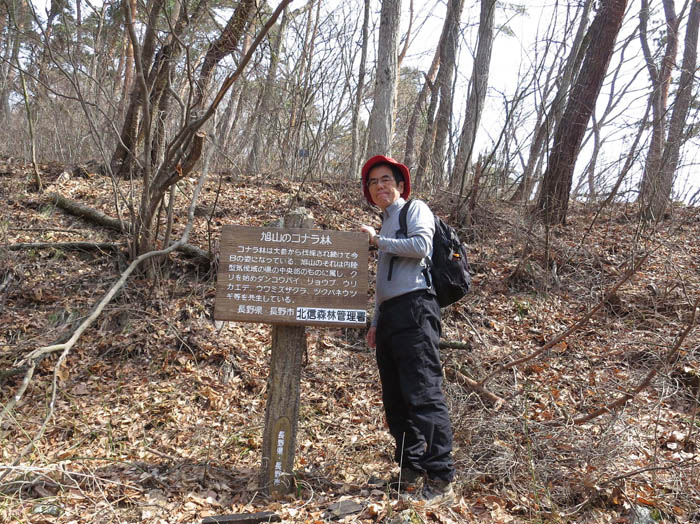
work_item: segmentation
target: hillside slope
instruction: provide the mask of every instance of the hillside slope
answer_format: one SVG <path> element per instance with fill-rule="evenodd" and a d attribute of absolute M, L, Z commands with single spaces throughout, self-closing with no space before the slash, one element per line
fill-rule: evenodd
<path fill-rule="evenodd" d="M 700 520 L 700 416 L 700 336 L 694 312 L 700 293 L 700 214 L 697 208 L 674 207 L 671 217 L 654 228 L 639 225 L 634 206 L 618 204 L 602 210 L 575 204 L 567 226 L 549 231 L 528 224 L 521 210 L 501 203 L 482 203 L 461 235 L 468 240 L 474 292 L 444 313 L 446 388 L 455 430 L 458 504 L 430 512 L 403 502 L 367 484 L 372 477 L 386 477 L 391 470 L 391 440 L 384 427 L 377 367 L 360 330 L 308 328 L 296 457 L 296 495 L 276 501 L 261 495 L 257 482 L 270 348 L 269 325 L 213 322 L 214 278 L 207 268 L 178 254 L 161 267 L 156 278 L 132 277 L 58 367 L 56 353 L 41 360 L 16 411 L 0 425 L 0 522 L 197 522 L 207 515 L 271 511 L 287 522 L 325 522 L 334 503 L 350 498 L 363 509 L 342 519 L 347 522 L 389 522 L 411 510 L 425 522 L 630 522 L 636 512 L 666 523 Z M 121 235 L 62 212 L 39 194 L 26 194 L 26 169 L 3 161 L 0 167 L 0 196 L 7 204 L 0 213 L 0 402 L 4 407 L 22 386 L 23 358 L 34 349 L 65 339 L 110 287 L 127 264 L 125 247 L 75 250 L 57 244 L 80 241 L 122 243 Z M 311 209 L 320 228 L 357 231 L 361 223 L 379 224 L 377 215 L 364 204 L 358 187 L 326 184 L 225 176 L 206 183 L 190 243 L 213 252 L 223 223 L 259 226 L 282 216 L 293 202 Z M 112 182 L 93 173 L 83 177 L 62 175 L 62 166 L 44 166 L 48 189 L 114 216 Z M 435 211 L 447 217 L 451 205 L 445 200 L 427 199 Z M 31 439 L 39 437 L 34 450 L 16 463 Z M 178 216 L 185 216 L 186 197 L 180 195 Z M 185 196 L 192 190 L 191 180 L 179 188 Z M 54 246 L 16 246 L 40 241 Z M 176 235 L 185 224 L 176 218 Z M 53 401 L 53 417 L 44 422 Z"/>

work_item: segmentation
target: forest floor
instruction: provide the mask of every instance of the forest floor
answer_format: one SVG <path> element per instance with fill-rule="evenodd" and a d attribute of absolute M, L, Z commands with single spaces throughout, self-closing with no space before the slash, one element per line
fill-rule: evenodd
<path fill-rule="evenodd" d="M 270 325 L 213 321 L 215 275 L 178 253 L 162 265 L 154 279 L 135 275 L 73 347 L 62 366 L 54 353 L 40 361 L 19 405 L 0 424 L 0 522 L 65 523 L 101 522 L 191 523 L 212 515 L 271 511 L 285 522 L 330 522 L 337 501 L 357 502 L 358 511 L 338 519 L 343 522 L 535 523 L 592 522 L 700 522 L 700 331 L 694 312 L 700 293 L 700 209 L 674 206 L 668 218 L 653 227 L 639 224 L 634 204 L 616 204 L 601 209 L 572 202 L 567 226 L 548 229 L 528 223 L 522 208 L 499 202 L 481 202 L 461 236 L 468 241 L 473 277 L 473 292 L 443 313 L 444 341 L 466 343 L 466 349 L 444 348 L 445 387 L 454 427 L 457 502 L 431 511 L 370 485 L 370 479 L 392 473 L 392 442 L 384 423 L 375 355 L 364 344 L 364 330 L 307 328 L 293 495 L 277 500 L 263 495 L 258 480 L 271 340 Z M 42 195 L 28 192 L 29 168 L 0 161 L 0 377 L 0 405 L 4 407 L 22 386 L 22 359 L 31 351 L 67 338 L 128 265 L 126 252 L 62 249 L 60 242 L 124 242 L 123 236 L 63 212 Z M 244 178 L 227 175 L 211 178 L 202 192 L 190 244 L 215 251 L 222 224 L 260 226 L 285 214 L 293 199 L 311 210 L 320 228 L 356 231 L 363 222 L 378 225 L 377 215 L 362 200 L 360 188 L 347 184 L 299 183 L 264 177 Z M 43 166 L 46 188 L 115 217 L 112 181 L 97 174 L 67 175 L 60 166 Z M 181 231 L 193 179 L 181 183 L 174 229 Z M 450 207 L 445 197 L 427 199 L 437 213 L 447 217 Z M 18 249 L 19 242 L 56 244 Z M 470 387 L 467 378 L 483 382 L 484 391 Z M 24 455 L 27 445 L 39 436 L 34 449 Z M 123 193 L 138 190 L 122 181 Z"/>

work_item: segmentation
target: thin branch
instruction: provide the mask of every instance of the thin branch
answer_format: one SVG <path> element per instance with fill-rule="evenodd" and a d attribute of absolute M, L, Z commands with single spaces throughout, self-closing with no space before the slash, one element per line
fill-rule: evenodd
<path fill-rule="evenodd" d="M 479 385 L 483 387 L 485 383 L 497 375 L 505 371 L 535 358 L 555 346 L 585 325 L 610 299 L 624 283 L 628 281 L 633 275 L 637 273 L 648 257 L 649 252 L 639 259 L 626 273 L 604 296 L 595 307 L 594 307 L 570 327 L 563 332 L 551 339 L 544 345 L 540 348 L 521 358 L 510 362 L 499 367 L 479 382 Z"/>
<path fill-rule="evenodd" d="M 188 213 L 188 222 L 180 239 L 165 249 L 144 253 L 133 261 L 85 320 L 81 323 L 67 342 L 39 348 L 33 351 L 26 357 L 20 361 L 19 365 L 29 365 L 28 369 L 18 391 L 7 403 L 0 414 L 0 427 L 5 418 L 21 400 L 32 378 L 37 362 L 45 355 L 60 351 L 62 352 L 54 368 L 51 399 L 46 416 L 38 433 L 26 446 L 14 463 L 16 466 L 29 453 L 35 448 L 36 444 L 42 437 L 53 414 L 58 386 L 58 376 L 61 366 L 72 348 L 87 328 L 91 326 L 100 315 L 106 306 L 123 286 L 129 277 L 141 263 L 150 258 L 167 255 L 186 244 L 194 222 L 194 212 L 197 199 L 206 178 L 206 173 L 202 173 L 194 190 Z M 9 470 L 0 475 L 0 482 L 7 474 Z"/>
<path fill-rule="evenodd" d="M 484 388 L 483 385 L 451 367 L 445 367 L 445 373 L 448 379 L 463 385 L 474 391 L 482 397 L 487 400 L 498 410 L 505 402 L 505 400 L 489 391 Z"/>
<path fill-rule="evenodd" d="M 690 332 L 695 326 L 696 317 L 700 303 L 699 298 L 693 306 L 693 311 L 686 327 L 679 335 L 675 345 L 667 352 L 665 356 L 655 367 L 651 369 L 640 383 L 631 391 L 624 394 L 612 402 L 602 407 L 587 415 L 574 419 L 574 423 L 578 425 L 585 423 L 604 414 L 609 413 L 624 405 L 650 384 L 653 379 L 659 372 L 661 366 L 669 364 L 675 357 L 679 351 L 682 344 Z"/>
<path fill-rule="evenodd" d="M 644 473 L 652 471 L 659 471 L 670 470 L 682 467 L 687 464 L 692 466 L 696 459 L 695 455 L 685 460 L 665 466 L 650 466 L 636 469 L 632 471 L 622 474 L 616 476 L 599 483 L 599 486 L 603 487 L 609 484 L 635 476 Z"/>

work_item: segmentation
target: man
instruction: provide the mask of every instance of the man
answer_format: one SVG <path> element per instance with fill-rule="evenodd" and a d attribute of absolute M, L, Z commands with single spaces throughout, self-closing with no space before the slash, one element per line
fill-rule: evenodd
<path fill-rule="evenodd" d="M 370 244 L 379 248 L 375 297 L 376 305 L 372 323 L 366 337 L 369 346 L 375 350 L 382 385 L 383 401 L 389 430 L 396 442 L 395 461 L 401 465 L 400 481 L 403 486 L 414 484 L 424 477 L 423 487 L 411 497 L 432 505 L 449 502 L 454 498 L 452 483 L 455 468 L 452 456 L 452 429 L 442 389 L 442 371 L 438 348 L 441 329 L 439 306 L 430 286 L 426 260 L 432 255 L 432 240 L 435 226 L 433 213 L 425 203 L 417 200 L 411 203 L 406 217 L 407 235 L 400 234 L 399 213 L 410 193 L 410 176 L 408 168 L 390 157 L 378 155 L 367 160 L 362 170 L 363 191 L 368 201 L 382 210 L 383 222 L 379 235 L 371 226 L 361 226 L 368 235 Z"/>

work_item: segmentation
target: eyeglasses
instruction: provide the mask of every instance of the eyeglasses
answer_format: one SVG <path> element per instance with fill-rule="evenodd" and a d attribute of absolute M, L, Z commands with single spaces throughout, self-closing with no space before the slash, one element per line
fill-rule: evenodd
<path fill-rule="evenodd" d="M 377 184 L 381 182 L 382 185 L 389 185 L 395 181 L 394 177 L 390 175 L 385 175 L 378 178 L 370 178 L 367 182 L 367 186 L 371 188 L 377 186 Z"/>

